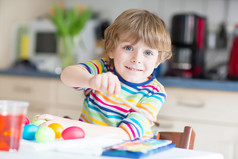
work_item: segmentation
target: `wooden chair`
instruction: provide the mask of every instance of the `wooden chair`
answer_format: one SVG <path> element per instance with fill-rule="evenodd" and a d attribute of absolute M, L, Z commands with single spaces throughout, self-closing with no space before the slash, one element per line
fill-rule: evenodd
<path fill-rule="evenodd" d="M 172 141 L 172 143 L 176 145 L 176 147 L 180 148 L 189 149 L 193 149 L 195 137 L 195 133 L 193 129 L 189 126 L 185 126 L 184 131 L 185 132 L 159 132 L 157 135 L 157 139 L 173 140 Z"/>

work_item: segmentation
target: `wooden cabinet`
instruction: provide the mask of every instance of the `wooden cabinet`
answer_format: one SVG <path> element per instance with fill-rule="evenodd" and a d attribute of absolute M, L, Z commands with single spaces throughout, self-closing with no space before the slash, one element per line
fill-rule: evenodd
<path fill-rule="evenodd" d="M 79 91 L 75 90 L 74 89 L 63 84 L 60 80 L 57 80 L 54 82 L 55 96 L 54 108 L 52 112 L 53 113 L 57 115 L 62 116 L 66 115 L 69 116 L 74 119 L 78 119 L 82 111 L 84 96 L 83 91 Z"/>
<path fill-rule="evenodd" d="M 77 91 L 72 88 L 65 86 L 59 79 L 53 78 L 42 78 L 32 77 L 20 76 L 4 75 L 0 75 L 0 99 L 19 100 L 28 101 L 30 104 L 27 115 L 30 120 L 34 115 L 39 114 L 48 113 L 61 116 L 68 115 L 74 119 L 78 119 L 81 113 L 82 106 L 83 100 L 83 96 L 84 96 L 82 91 Z"/>
<path fill-rule="evenodd" d="M 237 116 L 238 108 L 238 92 L 218 91 L 183 88 L 170 87 L 166 87 L 166 91 L 168 95 L 165 103 L 159 113 L 158 120 L 160 124 L 159 130 L 164 131 L 183 131 L 184 126 L 189 125 L 193 127 L 196 133 L 196 136 L 194 149 L 216 152 L 221 152 L 226 159 L 233 159 L 238 158 L 238 114 Z M 78 119 L 81 113 L 84 98 L 83 91 L 77 91 L 65 85 L 57 78 L 42 78 L 22 76 L 0 75 L 0 99 L 24 100 L 30 102 L 29 110 L 27 115 L 30 120 L 36 114 L 48 113 L 60 116 L 67 115 L 75 119 Z"/>
<path fill-rule="evenodd" d="M 238 144 L 238 114 L 237 116 L 238 108 L 238 92 L 219 91 L 205 90 L 183 88 L 167 87 L 166 90 L 168 96 L 165 103 L 162 108 L 159 114 L 158 119 L 161 125 L 159 130 L 164 131 L 183 131 L 184 126 L 189 125 L 193 127 L 196 133 L 196 136 L 194 149 L 201 150 L 216 152 L 222 153 L 226 159 L 233 159 L 238 158 L 237 154 Z"/>

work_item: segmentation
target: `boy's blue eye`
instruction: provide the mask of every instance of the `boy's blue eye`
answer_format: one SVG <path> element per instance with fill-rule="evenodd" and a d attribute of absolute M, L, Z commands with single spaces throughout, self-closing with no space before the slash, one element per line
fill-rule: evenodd
<path fill-rule="evenodd" d="M 146 51 L 145 54 L 146 55 L 153 55 L 150 51 Z"/>
<path fill-rule="evenodd" d="M 132 51 L 132 47 L 131 46 L 128 46 L 124 47 L 125 50 Z"/>

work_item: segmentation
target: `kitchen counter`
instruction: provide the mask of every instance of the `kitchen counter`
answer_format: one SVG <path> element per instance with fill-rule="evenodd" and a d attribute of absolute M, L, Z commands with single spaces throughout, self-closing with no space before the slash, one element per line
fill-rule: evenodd
<path fill-rule="evenodd" d="M 43 78 L 59 78 L 60 76 L 61 75 L 46 72 L 34 71 L 30 70 L 28 71 L 20 70 L 10 69 L 8 70 L 0 70 L 0 76 L 1 74 L 4 75 L 9 75 L 24 76 L 36 77 Z"/>
<path fill-rule="evenodd" d="M 234 91 L 238 91 L 238 81 L 218 81 L 202 79 L 192 79 L 177 77 L 159 77 L 158 79 L 164 86 L 171 87 L 178 87 L 191 88 L 204 89 L 215 90 Z M 51 73 L 34 71 L 30 71 L 18 70 L 10 69 L 8 70 L 0 70 L 0 75 L 9 75 L 26 76 L 44 78 L 58 78 L 61 76 L 56 74 Z"/>
<path fill-rule="evenodd" d="M 218 81 L 203 79 L 192 79 L 177 77 L 163 77 L 158 79 L 164 86 L 173 87 L 178 87 L 191 88 L 204 89 L 215 90 L 232 91 L 238 91 L 238 81 Z"/>

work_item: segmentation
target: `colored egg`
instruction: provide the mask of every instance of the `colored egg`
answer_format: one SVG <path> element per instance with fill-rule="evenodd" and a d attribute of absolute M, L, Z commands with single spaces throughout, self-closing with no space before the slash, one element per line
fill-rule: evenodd
<path fill-rule="evenodd" d="M 25 125 L 23 130 L 23 134 L 22 138 L 26 140 L 35 140 L 35 135 L 38 130 L 40 127 L 36 125 L 32 124 L 29 124 Z"/>
<path fill-rule="evenodd" d="M 36 133 L 35 136 L 37 142 L 50 142 L 54 141 L 55 137 L 55 132 L 49 127 L 40 127 Z"/>
<path fill-rule="evenodd" d="M 28 118 L 26 116 L 24 119 L 24 125 L 26 125 L 30 123 Z"/>
<path fill-rule="evenodd" d="M 55 133 L 55 137 L 56 139 L 60 139 L 61 137 L 61 135 L 64 130 L 64 128 L 59 124 L 57 123 L 53 123 L 47 126 L 53 129 Z"/>
<path fill-rule="evenodd" d="M 64 140 L 77 139 L 83 138 L 85 137 L 85 133 L 82 128 L 75 126 L 71 126 L 73 127 L 69 127 L 65 129 L 62 133 L 62 137 Z"/>
<path fill-rule="evenodd" d="M 36 115 L 33 117 L 32 124 L 33 124 L 38 126 L 43 123 L 47 121 L 45 120 L 35 120 L 35 116 L 36 117 L 40 115 Z"/>

